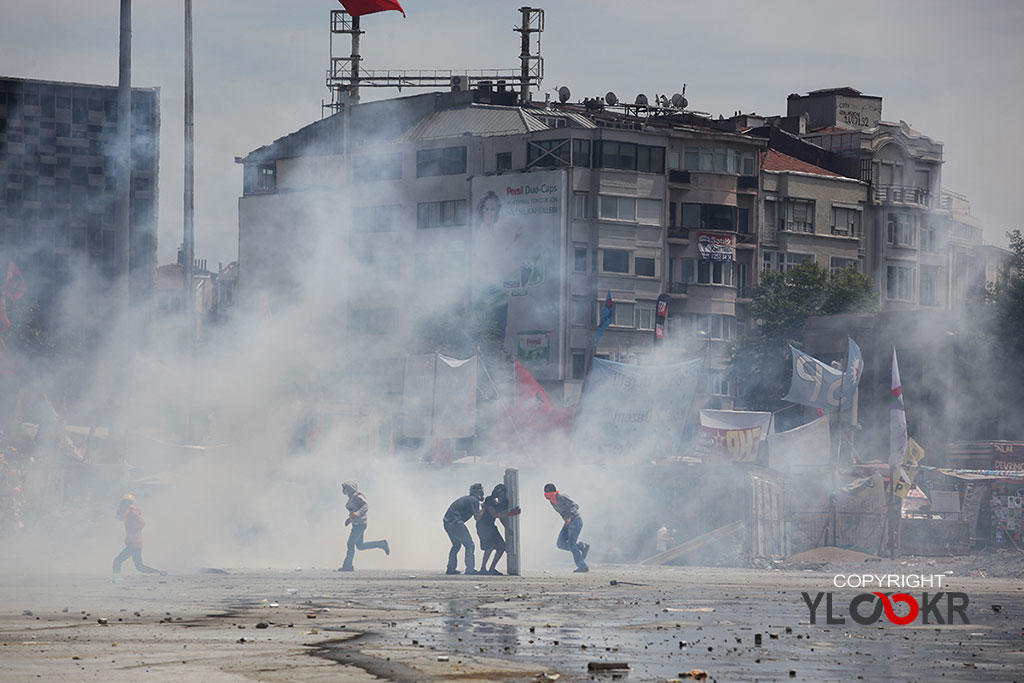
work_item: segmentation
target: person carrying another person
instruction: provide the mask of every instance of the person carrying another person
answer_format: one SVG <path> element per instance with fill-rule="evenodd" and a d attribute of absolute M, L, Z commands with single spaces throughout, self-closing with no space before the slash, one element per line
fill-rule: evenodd
<path fill-rule="evenodd" d="M 142 553 L 143 541 L 142 530 L 145 524 L 140 511 L 135 505 L 135 498 L 130 494 L 125 494 L 119 504 L 116 514 L 116 519 L 124 521 L 125 529 L 125 548 L 113 559 L 112 574 L 119 574 L 121 566 L 126 559 L 131 558 L 137 571 L 141 573 L 158 573 L 166 576 L 166 572 L 145 565 L 142 560 Z"/>
<path fill-rule="evenodd" d="M 591 545 L 578 540 L 583 524 L 583 520 L 579 513 L 579 506 L 568 496 L 558 491 L 554 484 L 549 483 L 544 486 L 544 496 L 551 504 L 553 508 L 563 519 L 563 526 L 559 534 L 556 544 L 559 549 L 571 551 L 576 567 L 573 573 L 587 573 L 589 569 L 585 561 Z"/>
<path fill-rule="evenodd" d="M 349 514 L 345 521 L 346 526 L 352 525 L 347 543 L 347 553 L 342 566 L 337 570 L 342 572 L 354 571 L 353 562 L 355 551 L 378 548 L 384 550 L 386 555 L 390 555 L 390 548 L 387 540 L 373 541 L 364 541 L 364 536 L 367 524 L 368 504 L 364 495 L 358 491 L 357 482 L 349 480 L 342 483 L 342 491 L 348 498 L 346 505 Z"/>
<path fill-rule="evenodd" d="M 459 548 L 465 548 L 465 575 L 474 575 L 478 573 L 475 569 L 475 547 L 470 533 L 465 523 L 471 518 L 478 519 L 482 516 L 481 503 L 484 498 L 484 490 L 481 483 L 473 483 L 469 490 L 469 495 L 463 496 L 454 501 L 447 510 L 443 518 L 443 526 L 452 544 L 449 554 L 446 574 L 451 575 L 458 574 L 457 565 Z"/>

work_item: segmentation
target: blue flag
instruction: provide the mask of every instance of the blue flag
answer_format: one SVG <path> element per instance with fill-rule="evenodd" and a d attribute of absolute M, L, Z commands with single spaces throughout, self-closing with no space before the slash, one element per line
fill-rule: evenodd
<path fill-rule="evenodd" d="M 789 392 L 782 398 L 784 400 L 817 408 L 826 411 L 838 408 L 845 374 L 790 346 L 793 363 L 793 370 Z"/>
<path fill-rule="evenodd" d="M 595 340 L 594 347 L 596 348 L 603 333 L 612 322 L 614 309 L 610 290 L 609 289 L 603 306 L 600 320 Z"/>
<path fill-rule="evenodd" d="M 848 347 L 846 371 L 844 377 L 842 391 L 844 411 L 852 407 L 855 396 L 863 370 L 864 364 L 860 349 L 856 343 L 850 338 L 848 338 Z"/>

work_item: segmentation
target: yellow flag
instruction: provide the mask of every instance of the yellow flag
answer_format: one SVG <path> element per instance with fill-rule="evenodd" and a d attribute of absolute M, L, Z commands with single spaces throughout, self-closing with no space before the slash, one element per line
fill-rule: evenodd
<path fill-rule="evenodd" d="M 900 498 L 905 498 L 913 486 L 920 461 L 925 457 L 925 451 L 914 439 L 910 438 L 905 452 L 905 456 L 902 464 L 897 470 L 898 479 L 893 493 Z"/>

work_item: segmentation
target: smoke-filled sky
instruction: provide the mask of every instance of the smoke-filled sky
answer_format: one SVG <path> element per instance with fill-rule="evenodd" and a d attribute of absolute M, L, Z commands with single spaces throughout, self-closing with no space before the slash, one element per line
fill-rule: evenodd
<path fill-rule="evenodd" d="M 546 71 L 544 91 L 568 85 L 576 100 L 613 91 L 629 102 L 639 93 L 672 95 L 685 82 L 691 108 L 710 113 L 784 114 L 787 94 L 846 85 L 883 98 L 883 119 L 906 122 L 945 145 L 944 187 L 968 194 L 974 213 L 985 222 L 987 241 L 1005 245 L 1004 231 L 1020 226 L 1014 199 L 1022 177 L 1018 145 L 1012 143 L 1023 98 L 1017 71 L 1024 63 L 1024 4 L 1008 0 L 973 3 L 924 0 L 840 2 L 697 2 L 666 0 L 624 3 L 619 0 L 545 0 L 546 30 L 541 39 Z M 233 159 L 321 117 L 321 100 L 330 98 L 323 81 L 329 64 L 329 11 L 339 6 L 334 0 L 200 0 L 194 10 L 196 102 L 196 255 L 213 263 L 237 259 L 237 198 L 241 190 L 241 170 Z M 393 11 L 364 18 L 364 68 L 517 68 L 520 36 L 513 32 L 521 3 L 472 0 L 404 0 L 408 19 Z M 3 3 L 0 9 L 0 72 L 8 76 L 105 84 L 117 84 L 118 1 L 35 0 Z M 134 2 L 133 85 L 161 87 L 160 263 L 172 261 L 181 236 L 182 142 L 183 2 Z M 363 100 L 394 96 L 392 90 L 369 91 Z"/>

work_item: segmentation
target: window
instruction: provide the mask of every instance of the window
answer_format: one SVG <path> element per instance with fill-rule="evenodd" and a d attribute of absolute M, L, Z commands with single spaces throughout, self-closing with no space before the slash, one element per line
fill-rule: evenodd
<path fill-rule="evenodd" d="M 810 233 L 814 232 L 815 201 L 811 200 L 791 199 L 787 198 L 782 201 L 783 216 L 780 222 L 780 229 Z"/>
<path fill-rule="evenodd" d="M 589 310 L 588 303 L 585 299 L 573 299 L 571 306 L 571 325 L 584 326 L 588 324 L 588 314 Z"/>
<path fill-rule="evenodd" d="M 422 150 L 417 151 L 417 177 L 427 177 L 444 175 L 465 174 L 467 170 L 467 148 L 463 146 Z"/>
<path fill-rule="evenodd" d="M 726 375 L 726 371 L 722 370 L 709 370 L 707 374 L 707 393 L 718 396 L 730 396 L 730 385 Z"/>
<path fill-rule="evenodd" d="M 415 253 L 414 276 L 417 280 L 430 280 L 454 278 L 464 271 L 464 254 L 460 251 L 429 251 Z"/>
<path fill-rule="evenodd" d="M 654 258 L 642 257 L 637 256 L 635 259 L 635 274 L 639 277 L 655 277 L 656 270 L 655 266 L 656 262 Z"/>
<path fill-rule="evenodd" d="M 860 220 L 861 212 L 855 209 L 847 207 L 833 206 L 832 213 L 831 233 L 835 235 L 856 236 L 860 236 Z"/>
<path fill-rule="evenodd" d="M 894 300 L 910 301 L 912 297 L 913 293 L 914 270 L 912 266 L 903 266 L 887 265 L 886 292 L 887 299 Z"/>
<path fill-rule="evenodd" d="M 702 213 L 700 204 L 692 204 L 682 203 L 681 218 L 682 222 L 681 227 L 688 228 L 698 228 L 703 227 L 701 217 Z"/>
<path fill-rule="evenodd" d="M 614 302 L 612 325 L 620 327 L 634 327 L 635 321 L 635 312 L 636 304 L 629 302 Z"/>
<path fill-rule="evenodd" d="M 742 298 L 749 298 L 751 294 L 749 287 L 748 264 L 744 263 L 736 263 L 736 277 L 737 297 Z"/>
<path fill-rule="evenodd" d="M 770 200 L 765 200 L 765 230 L 769 232 L 774 233 L 778 228 L 778 202 Z"/>
<path fill-rule="evenodd" d="M 396 153 L 392 154 L 370 155 L 353 158 L 353 182 L 368 182 L 384 180 L 396 180 L 402 178 L 401 154 Z"/>
<path fill-rule="evenodd" d="M 637 170 L 637 145 L 633 143 L 628 143 L 604 140 L 597 143 L 598 152 L 597 165 L 602 168 L 629 170 Z"/>
<path fill-rule="evenodd" d="M 556 139 L 554 140 L 531 140 L 527 142 L 527 163 L 529 167 L 557 167 L 570 165 L 570 150 L 569 139 Z"/>
<path fill-rule="evenodd" d="M 815 256 L 810 254 L 805 254 L 786 252 L 763 251 L 762 271 L 775 270 L 781 272 L 785 272 L 796 267 L 805 261 L 815 262 Z"/>
<path fill-rule="evenodd" d="M 935 266 L 921 266 L 920 283 L 919 291 L 920 297 L 920 304 L 923 306 L 936 306 L 940 305 L 938 297 L 939 275 L 939 267 Z"/>
<path fill-rule="evenodd" d="M 689 284 L 696 282 L 696 260 L 692 258 L 682 258 L 677 260 L 679 264 L 678 282 Z"/>
<path fill-rule="evenodd" d="M 686 146 L 684 156 L 684 170 L 699 170 L 699 148 Z"/>
<path fill-rule="evenodd" d="M 743 153 L 742 160 L 742 174 L 746 176 L 751 176 L 756 175 L 755 160 L 755 155 L 751 152 Z"/>
<path fill-rule="evenodd" d="M 746 208 L 737 207 L 737 215 L 736 228 L 738 232 L 746 234 L 750 233 L 749 220 L 750 209 Z"/>
<path fill-rule="evenodd" d="M 590 219 L 590 201 L 589 194 L 585 192 L 574 192 L 574 217 L 578 219 Z"/>
<path fill-rule="evenodd" d="M 386 334 L 389 328 L 398 317 L 398 308 L 387 309 L 383 308 L 368 308 L 366 309 L 358 309 L 350 311 L 350 330 L 351 334 L 372 335 L 381 335 Z"/>
<path fill-rule="evenodd" d="M 587 247 L 574 247 L 574 270 L 577 272 L 586 272 L 587 268 Z"/>
<path fill-rule="evenodd" d="M 638 302 L 636 309 L 637 320 L 636 321 L 636 327 L 638 330 L 653 331 L 655 318 L 656 306 L 655 302 Z"/>
<path fill-rule="evenodd" d="M 600 218 L 613 220 L 636 221 L 637 200 L 633 198 L 609 196 L 603 195 L 600 198 Z"/>
<path fill-rule="evenodd" d="M 359 233 L 388 232 L 392 230 L 399 214 L 400 206 L 396 205 L 385 205 L 381 206 L 361 207 L 353 207 L 353 232 Z"/>
<path fill-rule="evenodd" d="M 629 274 L 629 268 L 630 252 L 625 250 L 607 250 L 601 250 L 602 256 L 602 263 L 601 272 Z"/>
<path fill-rule="evenodd" d="M 721 340 L 726 340 L 731 339 L 732 323 L 732 317 L 727 315 L 710 314 L 697 314 L 693 316 L 693 333 L 704 332 L 710 339 Z"/>
<path fill-rule="evenodd" d="M 583 380 L 585 372 L 586 352 L 573 350 L 572 353 L 572 379 L 577 380 Z"/>
<path fill-rule="evenodd" d="M 714 262 L 701 260 L 697 262 L 697 284 L 714 284 L 731 286 L 733 279 L 733 262 Z"/>
<path fill-rule="evenodd" d="M 590 168 L 591 164 L 591 141 L 584 139 L 572 139 L 572 162 L 574 166 Z"/>
<path fill-rule="evenodd" d="M 907 214 L 889 213 L 887 219 L 887 241 L 889 245 L 897 246 L 914 247 L 916 244 L 916 217 Z"/>
<path fill-rule="evenodd" d="M 676 170 L 681 169 L 681 148 L 678 146 L 671 146 L 669 149 L 669 169 Z"/>
<path fill-rule="evenodd" d="M 661 225 L 663 212 L 662 207 L 662 201 L 658 199 L 638 199 L 636 202 L 636 219 L 638 223 L 646 225 Z"/>
<path fill-rule="evenodd" d="M 859 271 L 860 267 L 860 263 L 859 259 L 852 259 L 832 256 L 830 259 L 830 271 L 833 272 L 843 270 L 849 267 L 854 267 Z"/>
<path fill-rule="evenodd" d="M 467 217 L 467 204 L 465 199 L 434 202 L 422 202 L 417 204 L 417 228 L 427 228 L 466 225 Z"/>
<path fill-rule="evenodd" d="M 938 253 L 937 232 L 935 225 L 931 223 L 926 223 L 921 226 L 920 241 L 920 247 L 921 251 L 931 253 Z"/>
<path fill-rule="evenodd" d="M 512 169 L 512 155 L 510 152 L 496 153 L 496 171 L 500 172 Z"/>
<path fill-rule="evenodd" d="M 637 171 L 664 174 L 665 172 L 665 148 L 655 146 L 637 145 Z"/>

